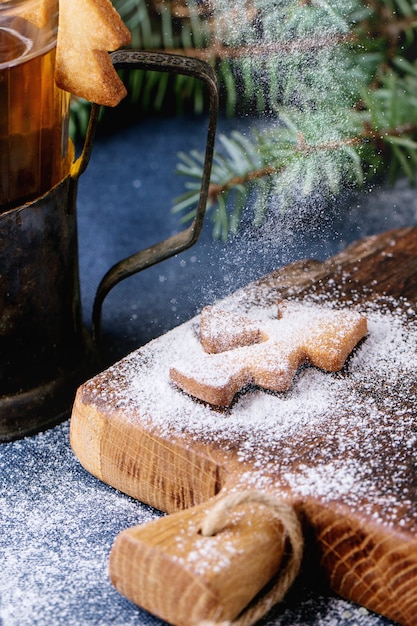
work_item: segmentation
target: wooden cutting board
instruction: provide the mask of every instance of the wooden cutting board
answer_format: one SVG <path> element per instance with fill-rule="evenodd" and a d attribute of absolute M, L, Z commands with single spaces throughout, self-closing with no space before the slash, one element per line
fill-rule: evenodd
<path fill-rule="evenodd" d="M 294 506 L 313 545 L 312 552 L 334 592 L 406 626 L 417 625 L 417 228 L 410 227 L 367 238 L 325 262 L 301 261 L 280 269 L 238 291 L 220 304 L 235 310 L 273 309 L 281 298 L 358 310 L 368 317 L 368 335 L 353 353 L 340 373 L 328 373 L 309 366 L 300 369 L 289 392 L 273 393 L 248 388 L 237 396 L 229 409 L 216 409 L 183 393 L 169 381 L 170 364 L 197 350 L 199 316 L 146 345 L 84 384 L 77 392 L 71 422 L 71 444 L 82 465 L 97 478 L 128 494 L 167 513 L 198 510 L 220 494 L 251 489 L 285 499 Z M 157 607 L 159 600 L 125 592 L 120 584 L 121 591 L 159 616 L 174 623 L 188 623 L 186 618 L 175 618 Z M 122 564 L 114 562 L 113 580 L 132 577 L 124 555 Z M 239 584 L 229 568 L 227 592 L 231 597 Z M 176 513 L 174 526 L 184 532 L 181 521 L 187 513 Z M 152 543 L 159 527 L 153 525 L 144 541 Z M 140 535 L 129 533 L 133 554 Z M 147 555 L 146 568 L 153 562 L 154 546 Z M 156 564 L 162 581 L 163 559 Z M 283 554 L 271 555 L 271 559 L 279 561 Z M 142 582 L 149 578 L 149 569 L 142 575 Z M 244 570 L 244 560 L 235 567 Z"/>

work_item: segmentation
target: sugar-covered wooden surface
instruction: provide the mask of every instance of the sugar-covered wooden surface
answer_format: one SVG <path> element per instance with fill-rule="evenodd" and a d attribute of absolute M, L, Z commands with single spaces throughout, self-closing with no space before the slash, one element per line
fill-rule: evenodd
<path fill-rule="evenodd" d="M 417 604 L 416 585 L 417 575 L 415 442 L 417 334 L 416 322 L 417 230 L 410 227 L 363 241 L 325 263 L 301 262 L 266 277 L 228 299 L 233 307 L 274 306 L 279 297 L 307 298 L 321 306 L 338 303 L 360 310 L 368 315 L 369 334 L 340 375 L 331 375 L 308 367 L 302 371 L 286 396 L 277 396 L 255 389 L 242 394 L 228 412 L 218 412 L 182 394 L 169 383 L 168 370 L 172 361 L 197 349 L 196 319 L 139 350 L 83 386 L 78 395 L 72 419 L 72 440 L 75 451 L 86 468 L 99 478 L 138 499 L 169 512 L 201 503 L 224 489 L 250 487 L 288 496 L 300 505 L 312 531 L 321 564 L 334 591 L 407 626 L 413 624 Z"/>

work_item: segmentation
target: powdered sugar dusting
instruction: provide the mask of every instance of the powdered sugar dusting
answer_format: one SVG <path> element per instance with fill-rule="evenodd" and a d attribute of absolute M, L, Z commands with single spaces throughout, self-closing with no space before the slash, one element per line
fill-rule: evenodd
<path fill-rule="evenodd" d="M 385 508 L 384 523 L 399 523 L 414 527 L 415 505 L 407 495 L 415 465 L 416 411 L 417 316 L 409 302 L 383 298 L 362 308 L 351 306 L 367 316 L 369 333 L 340 372 L 331 374 L 312 367 L 304 367 L 298 372 L 292 388 L 284 393 L 270 393 L 252 387 L 236 397 L 230 409 L 220 411 L 181 392 L 168 380 L 171 362 L 203 354 L 198 335 L 198 317 L 137 351 L 103 374 L 106 384 L 100 385 L 100 376 L 87 387 L 94 401 L 115 404 L 132 421 L 138 420 L 168 437 L 181 437 L 184 432 L 188 441 L 193 440 L 226 450 L 232 446 L 233 453 L 242 464 L 242 481 L 258 487 L 277 480 L 304 496 L 309 494 L 329 499 L 343 498 L 348 504 L 365 510 L 369 502 L 380 502 Z"/>
<path fill-rule="evenodd" d="M 108 624 L 123 626 L 138 624 L 141 614 L 139 609 L 129 612 L 127 604 L 110 583 L 108 575 L 108 555 L 115 536 L 124 528 L 154 519 L 158 513 L 96 480 L 81 468 L 69 446 L 69 424 L 64 424 L 35 436 L 0 446 L 0 515 L 1 523 L 0 546 L 0 623 L 4 626 L 81 626 L 89 624 Z"/>

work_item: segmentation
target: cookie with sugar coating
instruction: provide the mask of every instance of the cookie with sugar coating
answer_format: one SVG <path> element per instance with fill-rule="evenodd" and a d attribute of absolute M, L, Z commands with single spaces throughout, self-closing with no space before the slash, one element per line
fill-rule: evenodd
<path fill-rule="evenodd" d="M 251 384 L 273 392 L 281 392 L 289 390 L 299 366 L 308 363 L 329 372 L 336 372 L 342 368 L 348 356 L 361 339 L 367 334 L 367 322 L 365 317 L 354 311 L 329 309 L 309 304 L 286 302 L 280 304 L 278 316 L 270 319 L 257 319 L 214 307 L 206 307 L 201 314 L 200 327 L 200 341 L 204 352 L 190 356 L 188 360 L 173 365 L 170 370 L 170 378 L 181 389 L 194 397 L 216 406 L 229 406 L 238 392 Z"/>

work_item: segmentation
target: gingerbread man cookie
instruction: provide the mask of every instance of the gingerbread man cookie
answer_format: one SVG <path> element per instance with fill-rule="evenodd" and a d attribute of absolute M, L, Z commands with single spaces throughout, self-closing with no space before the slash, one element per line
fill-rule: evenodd
<path fill-rule="evenodd" d="M 254 385 L 276 393 L 288 390 L 299 367 L 307 363 L 332 373 L 341 369 L 352 350 L 367 333 L 367 322 L 365 317 L 354 311 L 328 309 L 310 304 L 284 302 L 280 304 L 277 318 L 259 320 L 215 307 L 207 307 L 202 311 L 200 326 L 200 340 L 205 353 L 173 365 L 170 370 L 170 378 L 180 388 L 192 396 L 216 406 L 229 406 L 237 393 L 249 385 Z"/>

